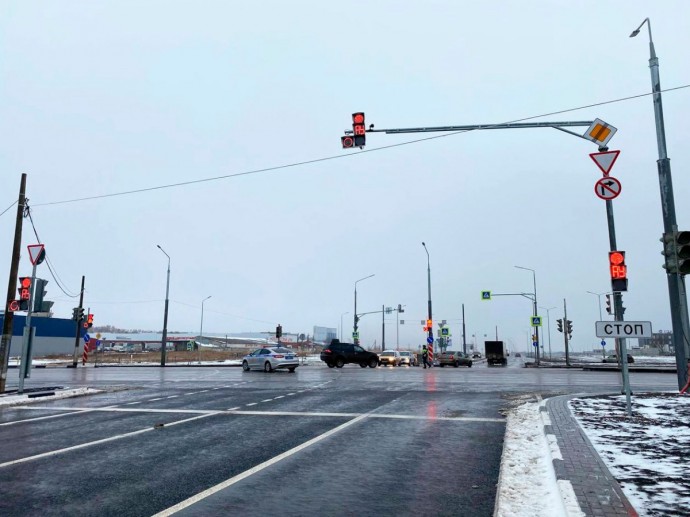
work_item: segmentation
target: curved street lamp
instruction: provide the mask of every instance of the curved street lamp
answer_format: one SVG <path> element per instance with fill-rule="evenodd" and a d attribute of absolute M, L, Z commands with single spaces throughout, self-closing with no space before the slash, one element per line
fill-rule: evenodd
<path fill-rule="evenodd" d="M 550 311 L 558 307 L 553 306 L 555 307 L 540 307 L 543 309 L 547 311 L 547 318 L 548 336 L 549 358 L 550 359 L 552 359 L 551 346 L 551 337 L 550 316 Z"/>
<path fill-rule="evenodd" d="M 211 298 L 212 296 L 210 295 L 201 301 L 201 314 L 200 333 L 199 338 L 198 353 L 198 357 L 199 363 L 201 358 L 200 354 L 201 346 L 201 340 L 203 336 L 203 322 L 204 306 L 204 302 Z"/>

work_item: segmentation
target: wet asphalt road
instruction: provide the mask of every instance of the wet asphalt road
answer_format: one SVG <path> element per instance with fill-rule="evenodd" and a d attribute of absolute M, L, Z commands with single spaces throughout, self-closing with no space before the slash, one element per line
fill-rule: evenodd
<path fill-rule="evenodd" d="M 443 515 L 492 516 L 505 427 L 504 410 L 526 399 L 563 393 L 614 392 L 620 387 L 617 373 L 526 369 L 513 362 L 509 368 L 488 368 L 480 363 L 471 369 L 367 368 L 349 365 L 340 370 L 317 365 L 299 367 L 296 373 L 243 372 L 238 368 L 105 368 L 34 370 L 27 386 L 89 386 L 109 390 L 102 394 L 0 409 L 0 515 L 90 515 L 145 516 L 157 513 L 187 515 Z M 633 389 L 674 390 L 674 374 L 638 373 L 631 376 Z"/>

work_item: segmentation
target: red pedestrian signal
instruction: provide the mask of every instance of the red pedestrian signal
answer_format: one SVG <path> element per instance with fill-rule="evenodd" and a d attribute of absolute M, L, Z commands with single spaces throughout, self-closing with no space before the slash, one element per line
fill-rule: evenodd
<path fill-rule="evenodd" d="M 24 311 L 29 311 L 29 301 L 31 297 L 31 277 L 20 277 L 19 280 L 20 287 L 18 288 L 19 298 L 19 302 L 20 306 L 19 310 Z"/>
<path fill-rule="evenodd" d="M 613 251 L 609 253 L 609 266 L 612 285 L 612 289 L 614 292 L 627 291 L 628 280 L 627 279 L 627 267 L 625 263 L 625 251 Z"/>
<path fill-rule="evenodd" d="M 341 139 L 342 147 L 345 148 L 351 148 L 355 147 L 354 138 L 355 137 L 349 136 L 342 136 Z"/>

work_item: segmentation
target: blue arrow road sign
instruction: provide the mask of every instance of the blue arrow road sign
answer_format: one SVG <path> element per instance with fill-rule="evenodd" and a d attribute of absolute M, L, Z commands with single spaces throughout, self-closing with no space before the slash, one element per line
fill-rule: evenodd
<path fill-rule="evenodd" d="M 87 333 L 85 333 L 83 337 L 83 338 L 85 342 L 89 342 L 90 338 L 89 334 Z"/>
<path fill-rule="evenodd" d="M 434 338 L 429 336 L 428 338 L 427 336 L 427 342 L 428 344 L 432 344 L 434 342 Z"/>
<path fill-rule="evenodd" d="M 534 343 L 533 341 L 533 346 L 536 347 L 540 346 L 539 345 L 539 344 L 536 340 Z"/>
<path fill-rule="evenodd" d="M 604 340 L 602 340 L 600 344 L 602 345 L 600 346 L 606 346 L 606 341 Z"/>

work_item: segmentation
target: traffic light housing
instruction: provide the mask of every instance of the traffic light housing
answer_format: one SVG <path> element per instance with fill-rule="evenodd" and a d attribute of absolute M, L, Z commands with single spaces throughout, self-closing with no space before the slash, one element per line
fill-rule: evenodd
<path fill-rule="evenodd" d="M 612 306 L 611 296 L 612 295 L 608 294 L 606 296 L 606 310 L 609 315 L 613 313 Z"/>
<path fill-rule="evenodd" d="M 609 266 L 612 289 L 615 292 L 627 291 L 628 284 L 627 273 L 627 267 L 625 263 L 625 251 L 611 251 L 609 254 Z"/>
<path fill-rule="evenodd" d="M 557 322 L 557 329 L 559 332 L 563 332 L 563 319 L 558 319 Z"/>
<path fill-rule="evenodd" d="M 404 311 L 404 309 L 403 309 L 401 304 L 398 304 L 397 312 L 399 313 L 403 313 Z"/>
<path fill-rule="evenodd" d="M 683 275 L 690 274 L 690 231 L 680 231 L 678 232 L 672 232 L 664 233 L 661 240 L 664 244 L 664 251 L 661 252 L 665 257 L 665 262 L 664 267 L 668 274 L 679 274 Z"/>
<path fill-rule="evenodd" d="M 82 308 L 78 308 L 78 320 L 76 320 L 80 322 L 83 321 L 85 317 L 84 314 L 84 309 Z"/>
<path fill-rule="evenodd" d="M 19 283 L 20 287 L 18 288 L 19 298 L 20 311 L 29 311 L 29 303 L 31 296 L 31 288 L 32 284 L 31 277 L 19 277 Z"/>
<path fill-rule="evenodd" d="M 90 313 L 87 316 L 86 325 L 88 326 L 85 328 L 90 328 L 94 325 L 93 324 L 94 315 Z"/>
<path fill-rule="evenodd" d="M 35 281 L 34 287 L 33 308 L 33 312 L 48 312 L 44 311 L 44 298 L 47 293 L 45 287 L 48 282 L 47 280 L 36 278 Z M 53 304 L 49 302 L 45 302 L 48 306 L 48 311 Z"/>
<path fill-rule="evenodd" d="M 357 147 L 364 147 L 366 140 L 365 132 L 366 134 L 365 123 L 365 114 L 362 112 L 352 113 L 353 126 L 354 144 Z"/>
<path fill-rule="evenodd" d="M 73 310 L 72 320 L 74 321 L 78 321 L 79 319 L 79 309 L 78 307 L 74 307 Z"/>
<path fill-rule="evenodd" d="M 276 338 L 280 338 L 282 335 L 282 326 L 279 324 L 276 328 L 275 334 Z"/>
<path fill-rule="evenodd" d="M 572 339 L 572 334 L 573 330 L 572 325 L 572 321 L 570 320 L 566 320 L 566 329 L 570 339 L 571 337 Z"/>

